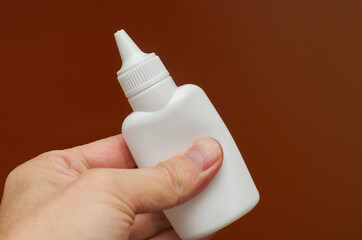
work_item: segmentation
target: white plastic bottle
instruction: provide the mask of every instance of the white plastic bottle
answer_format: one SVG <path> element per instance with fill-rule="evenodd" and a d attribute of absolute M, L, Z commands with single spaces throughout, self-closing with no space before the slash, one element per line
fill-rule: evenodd
<path fill-rule="evenodd" d="M 134 112 L 129 115 L 123 123 L 122 128 L 123 135 L 136 162 L 139 167 L 147 167 L 156 165 L 159 161 L 164 161 L 178 153 L 191 143 L 201 137 L 212 137 L 218 140 L 223 147 L 224 157 L 222 167 L 207 188 L 194 198 L 176 207 L 163 211 L 180 237 L 185 240 L 199 239 L 213 233 L 231 223 L 249 212 L 259 202 L 259 194 L 235 142 L 223 121 L 202 89 L 197 86 L 189 84 L 177 87 L 158 56 L 154 53 L 148 54 L 141 51 L 123 29 L 115 34 L 116 41 L 122 58 L 122 67 L 118 72 L 118 79 Z"/>

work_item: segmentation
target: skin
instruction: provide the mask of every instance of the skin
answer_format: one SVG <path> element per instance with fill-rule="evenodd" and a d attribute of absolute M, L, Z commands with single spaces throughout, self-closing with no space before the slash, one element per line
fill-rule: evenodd
<path fill-rule="evenodd" d="M 172 228 L 162 211 L 180 204 L 192 198 L 205 188 L 218 171 L 222 163 L 222 149 L 215 139 L 207 138 L 199 139 L 178 155 L 163 162 L 154 167 L 138 169 L 121 134 L 111 137 L 88 144 L 64 150 L 53 151 L 42 154 L 19 166 L 10 173 L 6 180 L 4 193 L 0 209 L 0 238 L 15 240 L 22 239 L 53 240 L 64 239 L 91 240 L 96 239 L 109 240 L 132 239 L 180 239 Z M 163 233 L 164 229 L 171 229 Z"/>

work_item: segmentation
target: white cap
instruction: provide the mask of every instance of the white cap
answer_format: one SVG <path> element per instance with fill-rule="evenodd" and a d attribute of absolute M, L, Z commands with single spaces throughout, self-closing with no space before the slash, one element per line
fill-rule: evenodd
<path fill-rule="evenodd" d="M 117 73 L 117 77 L 126 96 L 128 98 L 145 89 L 153 85 L 168 76 L 170 75 L 158 56 L 153 53 L 147 54 L 141 51 L 138 47 L 123 29 L 114 34 L 117 44 L 122 60 L 122 65 L 121 69 Z"/>

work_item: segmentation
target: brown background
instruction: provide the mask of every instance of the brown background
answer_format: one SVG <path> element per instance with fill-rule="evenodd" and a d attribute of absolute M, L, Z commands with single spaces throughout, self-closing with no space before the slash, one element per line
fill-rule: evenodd
<path fill-rule="evenodd" d="M 9 1 L 1 3 L 0 14 L 1 35 L 0 42 L 1 177 L 2 186 L 9 171 L 23 162 L 45 151 L 69 147 L 119 133 L 122 121 L 131 111 L 116 79 L 116 71 L 122 66 L 112 33 L 124 27 L 145 52 L 155 51 L 165 63 L 177 84 L 195 83 L 205 90 L 224 119 L 236 140 L 261 193 L 261 201 L 250 214 L 221 231 L 214 239 L 362 239 L 362 189 L 361 185 L 362 89 L 362 1 L 267 1 L 100 1 Z"/>

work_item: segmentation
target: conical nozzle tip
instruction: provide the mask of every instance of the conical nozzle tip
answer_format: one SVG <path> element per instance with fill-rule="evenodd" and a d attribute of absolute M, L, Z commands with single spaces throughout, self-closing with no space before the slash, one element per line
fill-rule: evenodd
<path fill-rule="evenodd" d="M 120 69 L 124 69 L 137 63 L 141 59 L 147 55 L 146 53 L 142 52 L 139 48 L 133 41 L 126 32 L 122 29 L 123 30 L 118 31 L 114 34 L 116 41 L 122 60 L 122 68 Z"/>

